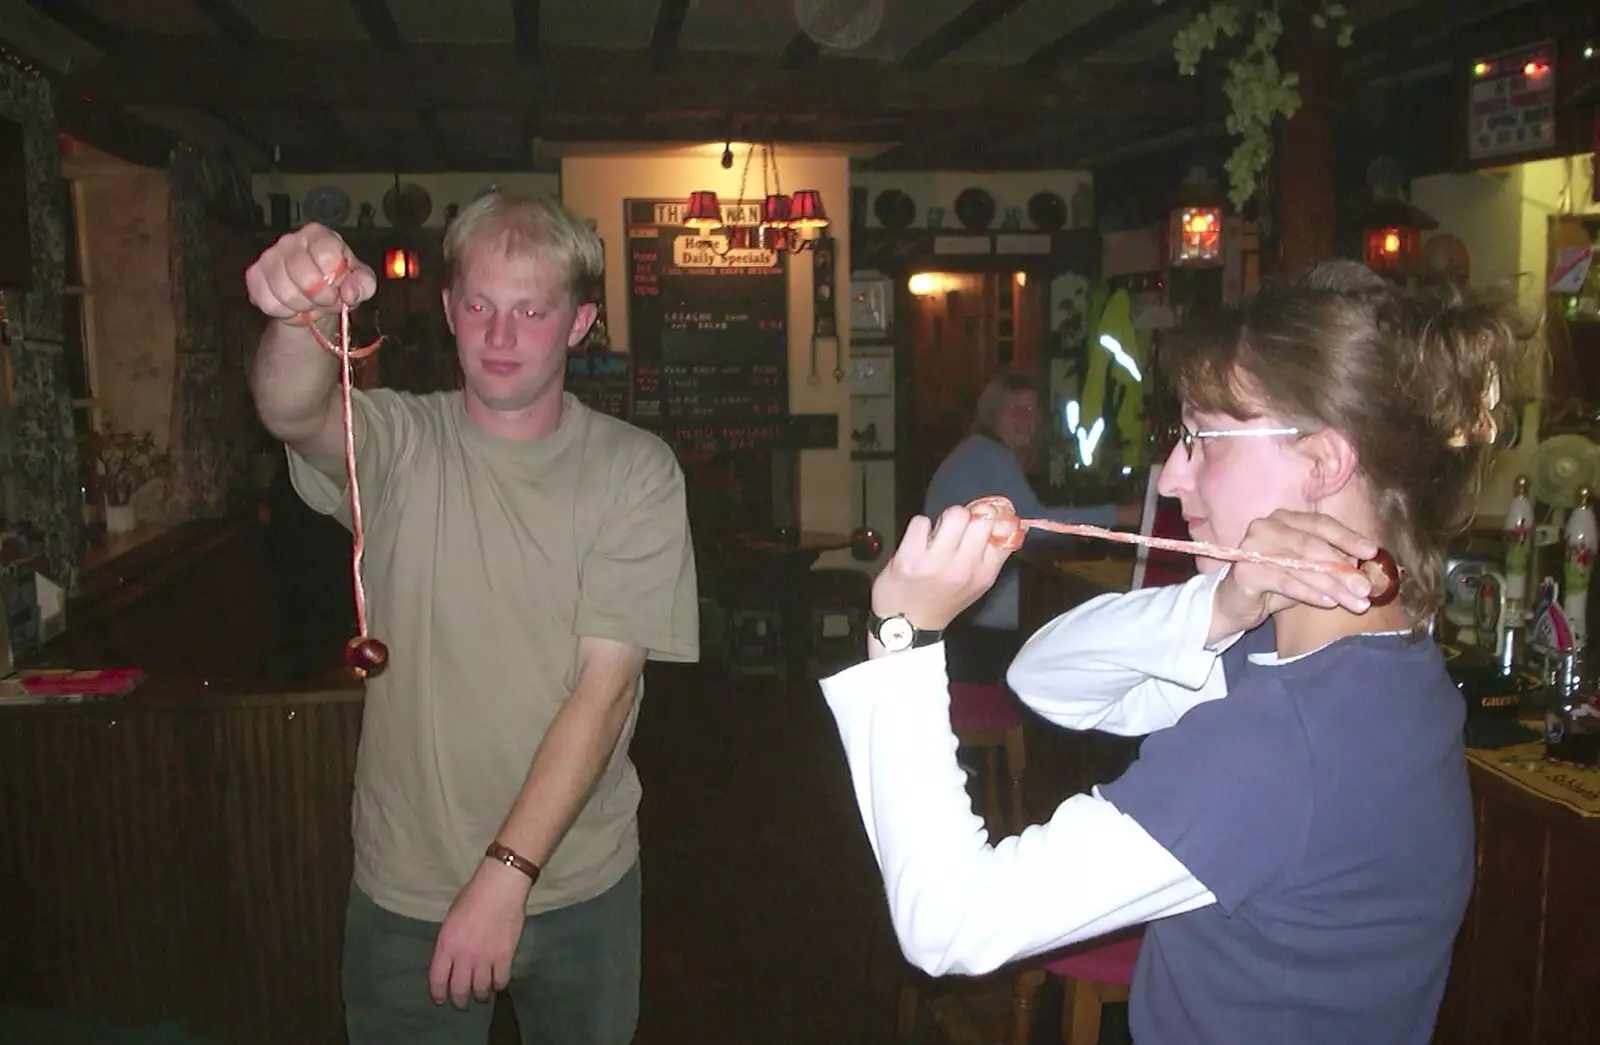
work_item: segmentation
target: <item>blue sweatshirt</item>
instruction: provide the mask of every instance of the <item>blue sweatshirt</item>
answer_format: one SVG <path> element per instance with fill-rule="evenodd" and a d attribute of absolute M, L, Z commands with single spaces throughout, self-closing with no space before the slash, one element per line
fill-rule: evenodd
<path fill-rule="evenodd" d="M 988 436 L 972 435 L 959 444 L 940 465 L 930 484 L 924 501 L 924 514 L 934 519 L 952 505 L 964 505 L 982 496 L 998 495 L 1010 498 L 1020 518 L 1040 518 L 1059 522 L 1114 527 L 1116 520 L 1115 505 L 1046 508 L 1037 497 L 1013 451 Z M 1019 583 L 1016 565 L 1009 562 L 988 594 L 963 616 L 968 623 L 984 627 L 1011 630 L 1018 629 Z M 1036 541 L 1045 535 L 1035 534 L 1029 540 Z"/>

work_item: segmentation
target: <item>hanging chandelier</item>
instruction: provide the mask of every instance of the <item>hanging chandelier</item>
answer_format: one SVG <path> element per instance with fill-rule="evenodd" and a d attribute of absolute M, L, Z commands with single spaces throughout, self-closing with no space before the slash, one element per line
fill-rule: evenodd
<path fill-rule="evenodd" d="M 798 253 L 810 247 L 830 224 L 820 192 L 814 189 L 800 189 L 791 196 L 782 192 L 775 146 L 769 143 L 749 145 L 741 176 L 737 204 L 743 201 L 751 162 L 759 146 L 762 158 L 762 203 L 760 220 L 754 224 L 726 221 L 721 203 L 715 190 L 698 190 L 690 193 L 683 225 L 725 239 L 725 246 L 716 252 L 722 255 L 737 249 L 760 249 Z"/>

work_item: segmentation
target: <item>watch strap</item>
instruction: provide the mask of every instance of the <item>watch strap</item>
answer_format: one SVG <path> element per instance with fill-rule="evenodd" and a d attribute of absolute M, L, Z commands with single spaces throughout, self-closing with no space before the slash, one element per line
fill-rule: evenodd
<path fill-rule="evenodd" d="M 913 639 L 910 648 L 920 648 L 932 645 L 942 640 L 944 633 L 943 629 L 934 630 L 917 628 L 913 625 Z M 879 630 L 886 621 L 905 618 L 899 614 L 883 617 L 871 612 L 869 620 L 869 632 L 874 639 L 879 639 Z"/>

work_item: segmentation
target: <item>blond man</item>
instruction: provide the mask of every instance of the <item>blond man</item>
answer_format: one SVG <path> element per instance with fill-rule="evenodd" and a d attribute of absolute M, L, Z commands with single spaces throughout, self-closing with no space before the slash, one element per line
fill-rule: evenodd
<path fill-rule="evenodd" d="M 463 210 L 446 235 L 443 309 L 457 343 L 463 389 L 417 396 L 384 389 L 354 395 L 371 630 L 390 647 L 390 665 L 368 683 L 353 802 L 354 874 L 346 923 L 344 989 L 350 1045 L 480 1045 L 486 1038 L 494 991 L 510 988 L 526 1045 L 626 1045 L 638 1012 L 640 921 L 637 809 L 641 786 L 626 752 L 637 716 L 645 659 L 685 661 L 699 657 L 696 586 L 681 470 L 669 449 L 653 435 L 588 409 L 564 391 L 565 355 L 582 342 L 597 314 L 592 291 L 604 276 L 600 242 L 583 222 L 549 199 L 491 193 Z M 271 319 L 251 370 L 255 402 L 264 425 L 286 444 L 294 487 L 308 506 L 350 523 L 337 362 L 312 336 L 307 321 L 331 331 L 340 307 L 369 299 L 377 280 L 333 231 L 309 224 L 268 248 L 246 273 L 251 301 Z"/>

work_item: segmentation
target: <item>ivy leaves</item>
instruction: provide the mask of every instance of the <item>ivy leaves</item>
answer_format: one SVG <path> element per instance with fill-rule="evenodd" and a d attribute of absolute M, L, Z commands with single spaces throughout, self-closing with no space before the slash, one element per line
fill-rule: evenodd
<path fill-rule="evenodd" d="M 1195 75 L 1207 53 L 1229 51 L 1223 90 L 1231 108 L 1226 120 L 1226 131 L 1239 139 L 1225 166 L 1229 183 L 1229 198 L 1236 208 L 1241 208 L 1251 199 L 1273 156 L 1273 129 L 1278 118 L 1290 119 L 1301 107 L 1298 73 L 1281 69 L 1277 52 L 1285 26 L 1281 5 L 1292 0 L 1274 0 L 1256 11 L 1245 40 L 1246 16 L 1234 2 L 1219 0 L 1196 14 L 1174 37 L 1173 52 L 1181 75 Z M 1328 0 L 1315 0 L 1317 5 L 1308 18 L 1315 29 L 1334 32 L 1338 46 L 1348 48 L 1354 36 L 1346 5 Z"/>

